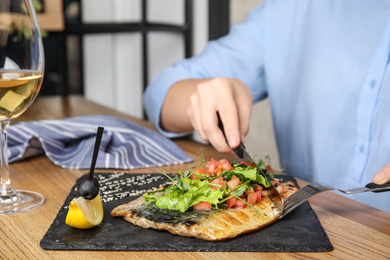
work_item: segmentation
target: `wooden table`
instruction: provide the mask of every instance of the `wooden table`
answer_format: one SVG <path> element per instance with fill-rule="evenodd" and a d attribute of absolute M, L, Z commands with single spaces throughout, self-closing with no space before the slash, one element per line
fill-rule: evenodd
<path fill-rule="evenodd" d="M 38 244 L 53 221 L 75 182 L 77 178 L 86 173 L 86 170 L 79 170 L 63 169 L 55 165 L 44 155 L 10 165 L 11 179 L 15 188 L 25 189 L 39 192 L 47 199 L 42 207 L 29 212 L 0 216 L 0 259 L 198 259 L 285 259 L 300 258 L 321 259 L 333 257 L 340 259 L 390 259 L 390 214 L 372 208 L 334 193 L 330 192 L 320 194 L 310 200 L 311 204 L 334 247 L 334 251 L 323 253 L 263 253 L 179 252 L 78 251 L 61 251 L 43 250 Z M 86 100 L 78 95 L 69 97 L 39 97 L 31 107 L 16 121 L 29 120 L 56 119 L 81 115 L 98 114 L 116 116 L 125 119 L 134 121 L 144 126 L 151 127 L 149 123 L 139 120 Z M 180 139 L 174 141 L 192 157 L 197 159 L 200 147 L 204 147 L 204 154 L 205 158 L 213 157 L 217 159 L 226 157 L 226 155 L 217 153 L 212 147 L 205 146 L 186 139 Z M 167 172 L 174 172 L 178 169 L 186 169 L 188 165 L 181 165 L 164 168 Z M 136 172 L 155 172 L 155 169 L 141 169 Z M 303 181 L 299 181 L 300 185 L 305 185 Z"/>

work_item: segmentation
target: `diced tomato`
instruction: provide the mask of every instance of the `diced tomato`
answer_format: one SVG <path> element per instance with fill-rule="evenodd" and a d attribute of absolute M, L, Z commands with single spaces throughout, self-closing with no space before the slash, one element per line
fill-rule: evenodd
<path fill-rule="evenodd" d="M 245 195 L 247 195 L 252 192 L 254 192 L 253 188 L 251 187 L 247 187 L 249 188 L 245 191 Z"/>
<path fill-rule="evenodd" d="M 198 167 L 195 171 L 196 173 L 201 174 L 206 174 L 206 171 L 200 167 Z"/>
<path fill-rule="evenodd" d="M 245 198 L 243 199 L 244 201 L 237 199 L 237 200 L 233 207 L 236 208 L 244 208 L 246 207 Z"/>
<path fill-rule="evenodd" d="M 254 192 L 256 193 L 257 197 L 257 201 L 260 201 L 261 199 L 261 194 L 263 187 L 259 185 L 258 184 L 255 188 Z"/>
<path fill-rule="evenodd" d="M 236 197 L 232 197 L 228 199 L 227 202 L 229 208 L 232 208 L 235 204 L 238 199 Z M 230 194 L 229 195 L 230 197 Z"/>
<path fill-rule="evenodd" d="M 212 181 L 211 182 L 211 183 L 221 185 L 221 187 L 216 186 L 212 186 L 210 187 L 216 190 L 221 189 L 219 188 L 225 189 L 226 187 L 226 185 L 223 178 L 221 177 L 219 177 L 217 178 Z"/>
<path fill-rule="evenodd" d="M 192 180 L 197 180 L 201 178 L 198 177 L 194 175 L 196 174 L 191 174 L 188 178 Z"/>
<path fill-rule="evenodd" d="M 250 187 L 246 190 L 245 194 L 247 198 L 247 202 L 251 205 L 254 205 L 256 203 L 257 199 L 257 194 L 255 193 L 253 188 L 251 187 Z"/>
<path fill-rule="evenodd" d="M 206 167 L 206 172 L 209 173 L 213 173 L 217 171 L 219 165 L 217 160 L 216 160 L 212 158 L 211 159 L 211 160 L 207 162 Z"/>
<path fill-rule="evenodd" d="M 194 209 L 200 211 L 207 211 L 211 210 L 212 206 L 209 202 L 205 201 L 202 201 L 198 203 L 193 206 Z"/>
<path fill-rule="evenodd" d="M 271 166 L 267 165 L 266 168 L 267 172 L 274 173 L 274 171 Z"/>
<path fill-rule="evenodd" d="M 239 178 L 236 176 L 234 174 L 231 180 L 227 182 L 227 184 L 231 191 L 235 190 L 237 186 L 241 184 L 241 182 Z"/>
<path fill-rule="evenodd" d="M 240 164 L 244 164 L 249 167 L 250 166 L 252 166 L 250 164 L 244 161 L 241 161 Z"/>
<path fill-rule="evenodd" d="M 257 185 L 254 190 L 256 192 L 260 191 L 264 188 L 260 185 Z"/>
<path fill-rule="evenodd" d="M 257 202 L 257 194 L 254 192 L 249 192 L 247 196 L 247 200 L 248 204 L 253 205 Z"/>
<path fill-rule="evenodd" d="M 233 170 L 233 168 L 229 161 L 226 159 L 221 159 L 219 162 L 222 167 L 222 170 Z"/>
<path fill-rule="evenodd" d="M 233 168 L 229 162 L 229 161 L 225 159 L 222 159 L 219 161 L 216 160 L 212 158 L 207 162 L 206 167 L 206 171 L 207 173 L 211 173 L 215 175 L 219 175 L 225 170 L 233 170 Z"/>
<path fill-rule="evenodd" d="M 274 180 L 270 182 L 274 185 L 277 184 L 277 186 L 280 186 L 281 185 L 279 181 L 278 180 Z"/>
<path fill-rule="evenodd" d="M 203 169 L 199 167 L 195 170 L 195 173 L 205 175 L 206 173 L 207 172 Z M 194 174 L 191 174 L 189 178 L 189 179 L 196 180 L 201 179 Z"/>

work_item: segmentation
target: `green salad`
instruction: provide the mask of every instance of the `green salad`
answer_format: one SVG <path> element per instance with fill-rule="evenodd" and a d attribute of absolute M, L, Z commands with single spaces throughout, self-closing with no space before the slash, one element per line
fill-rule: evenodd
<path fill-rule="evenodd" d="M 207 161 L 205 167 L 198 166 L 187 169 L 184 173 L 180 171 L 175 177 L 166 176 L 171 180 L 157 191 L 146 193 L 142 196 L 147 203 L 154 203 L 157 207 L 165 209 L 176 210 L 184 212 L 192 208 L 196 210 L 209 211 L 212 207 L 218 208 L 223 205 L 232 208 L 243 208 L 247 206 L 252 206 L 261 199 L 262 190 L 269 188 L 271 184 L 259 171 L 255 166 L 246 162 L 234 163 L 230 163 L 227 159 L 217 160 L 212 159 Z M 265 165 L 264 161 L 260 160 L 258 165 L 266 172 L 267 176 L 275 186 L 280 183 L 274 177 L 273 171 L 271 167 Z"/>

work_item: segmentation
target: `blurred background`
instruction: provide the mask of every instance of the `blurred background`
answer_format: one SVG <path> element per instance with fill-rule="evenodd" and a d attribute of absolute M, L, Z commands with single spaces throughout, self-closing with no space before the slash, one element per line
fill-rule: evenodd
<path fill-rule="evenodd" d="M 80 94 L 91 100 L 138 118 L 144 118 L 142 99 L 143 90 L 148 83 L 159 71 L 171 66 L 174 62 L 201 52 L 208 41 L 221 37 L 227 33 L 231 24 L 243 22 L 252 8 L 265 0 L 67 0 L 34 0 L 39 14 L 38 18 L 44 38 L 46 66 L 45 77 L 40 95 L 57 95 Z M 270 108 L 267 99 L 254 106 L 251 119 L 251 129 L 245 143 L 248 149 L 259 158 L 270 156 L 272 167 L 281 168 L 275 142 Z"/>

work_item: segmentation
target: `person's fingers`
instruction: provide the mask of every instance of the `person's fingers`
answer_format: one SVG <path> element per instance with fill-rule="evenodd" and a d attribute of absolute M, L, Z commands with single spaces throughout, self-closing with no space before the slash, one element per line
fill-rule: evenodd
<path fill-rule="evenodd" d="M 218 123 L 217 112 L 220 111 L 220 106 L 235 107 L 234 101 L 232 95 L 231 86 L 229 86 L 229 82 L 226 80 L 217 79 L 213 79 L 206 83 L 199 84 L 198 89 L 199 96 L 202 97 L 200 101 L 200 119 L 203 131 L 207 137 L 208 140 L 213 146 L 217 151 L 225 153 L 231 153 L 232 151 L 226 142 L 225 137 L 219 128 Z"/>
<path fill-rule="evenodd" d="M 229 153 L 234 154 L 232 150 L 226 141 L 226 140 L 225 136 L 221 130 L 218 126 L 218 117 L 216 112 L 210 117 L 213 117 L 212 121 L 215 122 L 210 125 L 206 125 L 204 130 L 208 132 L 209 141 L 214 148 L 218 151 L 224 153 Z"/>
<path fill-rule="evenodd" d="M 390 163 L 389 163 L 380 170 L 374 175 L 373 179 L 372 179 L 375 184 L 380 185 L 384 184 L 388 182 L 390 182 Z"/>
<path fill-rule="evenodd" d="M 241 136 L 239 128 L 239 119 L 238 114 L 237 107 L 233 102 L 230 106 L 224 105 L 222 103 L 218 109 L 221 121 L 222 122 L 225 134 L 226 140 L 230 148 L 235 148 L 239 145 L 241 138 Z M 218 120 L 217 123 L 218 125 Z"/>
<path fill-rule="evenodd" d="M 196 88 L 196 92 L 190 96 L 190 104 L 186 111 L 193 127 L 198 133 L 202 139 L 209 142 L 217 151 L 225 153 L 233 153 L 232 148 L 236 148 L 247 134 L 249 130 L 249 121 L 252 104 L 252 96 L 250 91 L 244 83 L 236 79 L 222 78 L 215 78 L 208 81 L 198 84 Z M 224 128 L 225 136 L 219 128 L 217 112 L 219 114 Z"/>

